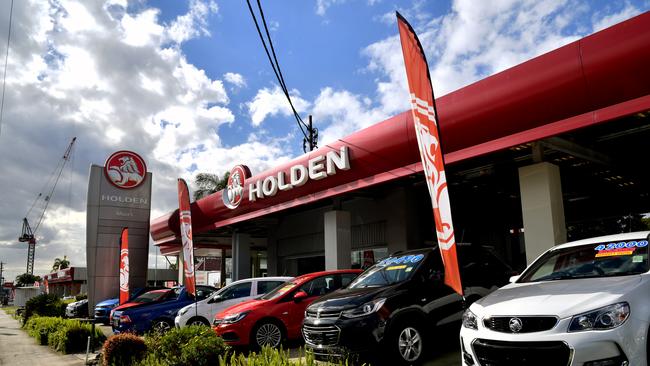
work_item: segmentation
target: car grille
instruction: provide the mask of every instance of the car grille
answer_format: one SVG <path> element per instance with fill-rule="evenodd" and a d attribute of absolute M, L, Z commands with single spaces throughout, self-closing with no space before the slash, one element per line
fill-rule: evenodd
<path fill-rule="evenodd" d="M 513 316 L 501 316 L 486 318 L 483 322 L 486 328 L 494 331 L 508 333 L 526 333 L 546 331 L 552 329 L 557 324 L 558 320 L 556 317 L 552 316 L 517 317 Z M 521 327 L 516 330 L 512 329 L 510 325 L 512 319 L 519 319 Z"/>
<path fill-rule="evenodd" d="M 103 316 L 107 315 L 108 311 L 105 309 L 96 309 L 95 312 L 95 316 Z"/>
<path fill-rule="evenodd" d="M 326 311 L 320 310 L 322 311 L 307 310 L 306 312 L 306 316 L 311 318 L 320 319 L 336 319 L 340 317 L 341 313 L 341 311 Z"/>
<path fill-rule="evenodd" d="M 554 365 L 561 366 L 569 364 L 571 352 L 568 346 L 563 342 L 509 342 L 478 339 L 473 342 L 474 353 L 477 356 L 478 362 L 481 366 L 542 366 Z"/>
<path fill-rule="evenodd" d="M 338 327 L 331 325 L 308 325 L 306 323 L 303 327 L 303 335 L 307 343 L 311 345 L 318 346 L 333 346 L 337 344 L 339 339 L 340 331 Z"/>

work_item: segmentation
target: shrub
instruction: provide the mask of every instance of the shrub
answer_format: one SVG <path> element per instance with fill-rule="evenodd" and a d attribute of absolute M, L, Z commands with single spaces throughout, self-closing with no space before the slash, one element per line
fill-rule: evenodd
<path fill-rule="evenodd" d="M 65 305 L 55 294 L 42 294 L 32 298 L 26 302 L 23 318 L 23 325 L 27 322 L 31 316 L 36 315 L 48 317 L 63 317 L 65 314 Z"/>
<path fill-rule="evenodd" d="M 217 364 L 219 357 L 224 357 L 229 348 L 225 343 L 211 328 L 202 326 L 188 326 L 190 327 L 176 328 L 171 330 L 163 335 L 157 335 L 151 334 L 146 337 L 146 342 L 150 355 L 141 363 L 146 365 L 153 364 L 161 364 L 173 366 L 182 366 L 189 365 L 196 366 Z"/>
<path fill-rule="evenodd" d="M 147 350 L 147 346 L 142 338 L 130 333 L 123 333 L 110 338 L 104 343 L 103 350 L 103 364 L 106 366 L 128 366 L 140 361 L 145 358 Z"/>
<path fill-rule="evenodd" d="M 33 316 L 26 322 L 24 327 L 28 334 L 36 339 L 39 344 L 44 345 L 48 345 L 48 340 L 49 334 L 55 332 L 62 327 L 65 321 L 61 318 L 55 317 L 43 317 Z"/>
<path fill-rule="evenodd" d="M 48 345 L 55 350 L 64 353 L 64 354 L 85 351 L 88 337 L 91 335 L 92 328 L 90 324 L 80 322 L 76 320 L 64 320 L 62 325 L 57 331 L 48 334 Z M 100 330 L 96 328 L 93 340 L 93 347 L 100 345 L 106 338 Z"/>
<path fill-rule="evenodd" d="M 79 295 L 75 295 L 75 301 L 80 301 L 88 298 L 88 295 L 86 294 L 77 294 Z"/>
<path fill-rule="evenodd" d="M 268 347 L 263 347 L 259 353 L 251 353 L 247 356 L 243 354 L 231 354 L 226 357 L 219 357 L 219 366 L 315 366 L 319 365 L 324 366 L 342 366 L 355 365 L 356 363 L 342 360 L 329 362 L 316 362 L 312 353 L 300 351 L 301 356 L 297 359 L 291 359 L 288 351 L 275 349 Z M 152 364 L 146 366 L 154 365 Z"/>

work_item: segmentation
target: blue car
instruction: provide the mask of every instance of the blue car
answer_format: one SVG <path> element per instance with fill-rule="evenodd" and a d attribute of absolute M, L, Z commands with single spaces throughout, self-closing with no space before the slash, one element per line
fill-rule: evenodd
<path fill-rule="evenodd" d="M 162 333 L 170 329 L 174 326 L 174 319 L 178 311 L 182 308 L 194 302 L 204 299 L 218 289 L 210 286 L 197 286 L 197 300 L 187 292 L 184 287 L 175 287 L 171 289 L 150 291 L 141 295 L 129 302 L 117 307 L 111 312 L 110 319 L 114 334 L 129 332 L 139 334 L 143 334 L 150 331 L 153 331 Z"/>
<path fill-rule="evenodd" d="M 110 313 L 114 308 L 118 306 L 119 302 L 119 298 L 112 298 L 100 302 L 95 305 L 94 315 L 96 322 L 100 322 L 104 324 L 109 324 L 109 319 Z M 145 293 L 153 290 L 162 289 L 168 289 L 164 287 L 146 287 L 144 288 L 138 288 L 131 290 L 129 301 Z"/>

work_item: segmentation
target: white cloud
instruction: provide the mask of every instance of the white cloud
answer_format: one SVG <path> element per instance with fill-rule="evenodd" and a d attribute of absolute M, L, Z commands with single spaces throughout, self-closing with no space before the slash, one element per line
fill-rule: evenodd
<path fill-rule="evenodd" d="M 429 2 L 416 0 L 411 7 L 399 10 L 414 26 L 428 58 L 433 86 L 437 97 L 571 42 L 600 29 L 638 14 L 640 10 L 628 4 L 618 10 L 608 9 L 591 20 L 590 24 L 583 24 L 591 10 L 584 4 L 570 0 L 526 1 L 507 0 L 490 2 L 479 2 L 471 0 L 454 0 L 452 4 L 452 12 L 436 18 L 427 11 Z M 408 109 L 408 90 L 399 38 L 396 34 L 366 46 L 360 53 L 369 59 L 364 71 L 376 74 L 374 101 L 368 102 L 368 97 L 345 90 L 335 90 L 328 87 L 324 88 L 314 102 L 313 114 L 320 127 L 323 142 L 328 142 Z M 392 11 L 374 19 L 389 24 L 394 24 L 395 15 Z M 324 12 L 331 3 L 325 1 L 322 8 Z"/>
<path fill-rule="evenodd" d="M 320 16 L 324 16 L 326 13 L 327 9 L 333 5 L 337 4 L 341 4 L 345 2 L 347 0 L 317 0 L 316 9 L 316 13 Z"/>
<path fill-rule="evenodd" d="M 195 37 L 202 35 L 206 36 L 210 34 L 207 25 L 207 17 L 211 14 L 218 13 L 218 6 L 213 0 L 208 3 L 196 0 L 192 0 L 190 3 L 190 8 L 188 13 L 177 17 L 167 29 L 167 37 L 177 43 L 181 43 Z"/>
<path fill-rule="evenodd" d="M 228 72 L 223 75 L 225 81 L 231 84 L 235 87 L 237 88 L 241 88 L 246 86 L 246 81 L 244 77 L 240 74 L 236 73 Z"/>
<path fill-rule="evenodd" d="M 274 116 L 280 114 L 285 116 L 289 116 L 293 115 L 290 105 L 283 91 L 278 85 L 272 89 L 264 88 L 260 89 L 252 100 L 246 104 L 253 125 L 258 126 L 269 116 Z M 309 108 L 310 103 L 300 97 L 300 93 L 294 89 L 289 92 L 294 106 L 299 113 Z"/>
<path fill-rule="evenodd" d="M 596 19 L 593 27 L 595 32 L 604 29 L 622 21 L 628 19 L 641 12 L 642 11 L 630 3 L 626 2 L 623 8 L 618 12 L 610 14 L 605 16 L 600 19 Z"/>
<path fill-rule="evenodd" d="M 51 258 L 67 254 L 75 266 L 85 266 L 85 201 L 88 167 L 91 163 L 101 164 L 116 148 L 134 150 L 142 155 L 153 174 L 152 218 L 176 207 L 175 177 L 192 178 L 191 169 L 223 172 L 230 169 L 233 161 L 246 162 L 256 169 L 263 169 L 289 159 L 286 144 L 275 138 L 250 139 L 234 146 L 224 147 L 217 131 L 224 124 L 236 123 L 229 105 L 230 99 L 222 81 L 211 77 L 187 60 L 178 44 L 194 37 L 207 36 L 207 17 L 218 12 L 214 2 L 191 1 L 189 12 L 166 24 L 159 21 L 159 10 L 145 7 L 127 13 L 124 1 L 75 1 L 47 2 L 35 0 L 15 2 L 13 25 L 25 36 L 13 38 L 7 73 L 7 89 L 0 147 L 0 165 L 12 174 L 0 174 L 0 186 L 5 187 L 0 193 L 0 251 L 3 262 L 8 262 L 5 278 L 11 279 L 25 269 L 26 245 L 16 243 L 22 217 L 54 167 L 72 136 L 78 136 L 74 161 L 69 162 L 70 171 L 64 172 L 45 219 L 38 233 L 35 272 L 43 275 L 51 266 Z M 0 17 L 0 29 L 7 29 L 6 17 Z"/>

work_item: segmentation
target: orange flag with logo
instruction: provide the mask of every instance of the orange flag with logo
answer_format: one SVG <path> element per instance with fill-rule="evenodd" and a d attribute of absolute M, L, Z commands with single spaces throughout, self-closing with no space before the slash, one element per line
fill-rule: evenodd
<path fill-rule="evenodd" d="M 178 178 L 178 185 L 179 212 L 180 218 L 180 231 L 182 240 L 185 282 L 187 292 L 196 297 L 195 281 L 194 259 L 191 216 L 189 194 L 187 183 L 182 178 Z"/>
<path fill-rule="evenodd" d="M 445 283 L 462 296 L 463 292 L 459 270 L 449 196 L 445 173 L 443 153 L 442 152 L 438 121 L 429 70 L 424 52 L 418 38 L 410 24 L 397 12 L 397 20 L 409 88 L 411 107 L 421 159 L 428 188 L 431 197 L 435 224 L 438 242 L 445 268 Z"/>
<path fill-rule="evenodd" d="M 121 235 L 120 244 L 120 262 L 119 273 L 120 283 L 119 304 L 121 305 L 127 302 L 129 298 L 129 275 L 128 232 L 128 228 L 123 228 Z"/>

